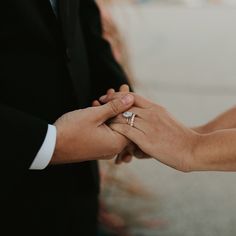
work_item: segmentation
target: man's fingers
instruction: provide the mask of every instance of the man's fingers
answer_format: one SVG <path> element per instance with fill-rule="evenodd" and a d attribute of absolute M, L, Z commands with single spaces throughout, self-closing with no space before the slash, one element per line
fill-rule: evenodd
<path fill-rule="evenodd" d="M 147 159 L 152 158 L 150 156 L 145 153 L 141 150 L 140 149 L 138 146 L 134 151 L 133 154 L 136 158 L 141 159 Z"/>
<path fill-rule="evenodd" d="M 96 115 L 99 121 L 99 122 L 103 123 L 109 119 L 114 117 L 126 111 L 132 106 L 134 102 L 134 98 L 132 95 L 128 94 L 126 96 L 120 97 L 116 99 L 112 100 L 104 105 L 97 108 L 97 113 Z"/>
<path fill-rule="evenodd" d="M 122 159 L 121 161 L 122 155 L 120 154 L 116 157 L 115 162 L 115 164 L 118 165 L 122 163 Z"/>
<path fill-rule="evenodd" d="M 122 153 L 118 155 L 115 161 L 115 164 L 119 165 L 120 164 L 124 162 L 126 163 L 130 163 L 132 160 L 132 155 L 128 153 Z"/>
<path fill-rule="evenodd" d="M 122 161 L 126 163 L 130 163 L 132 160 L 132 155 L 127 153 L 127 154 L 122 157 Z"/>
<path fill-rule="evenodd" d="M 118 155 L 115 161 L 115 164 L 121 164 L 123 162 L 127 163 L 131 162 L 132 158 L 132 156 L 133 156 L 131 151 L 130 150 L 130 146 L 131 148 L 132 144 L 130 144 L 119 154 Z"/>

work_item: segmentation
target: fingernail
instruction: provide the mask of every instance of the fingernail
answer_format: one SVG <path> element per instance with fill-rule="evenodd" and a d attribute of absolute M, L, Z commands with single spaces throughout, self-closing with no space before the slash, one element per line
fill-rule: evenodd
<path fill-rule="evenodd" d="M 128 105 L 133 102 L 133 98 L 134 99 L 132 95 L 129 94 L 121 98 L 121 102 L 122 101 L 124 105 Z"/>
<path fill-rule="evenodd" d="M 100 101 L 104 101 L 107 97 L 107 95 L 104 95 L 99 98 Z"/>

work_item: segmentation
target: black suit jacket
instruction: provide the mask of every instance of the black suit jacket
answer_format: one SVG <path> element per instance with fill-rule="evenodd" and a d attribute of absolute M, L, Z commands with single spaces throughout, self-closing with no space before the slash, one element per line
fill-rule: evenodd
<path fill-rule="evenodd" d="M 117 88 L 122 84 L 127 82 L 123 71 L 113 58 L 109 44 L 102 37 L 102 32 L 99 12 L 94 0 L 60 0 L 58 19 L 53 12 L 49 0 L 5 0 L 0 3 L 0 111 L 1 165 L 2 169 L 1 188 L 2 194 L 1 209 L 8 209 L 0 212 L 4 218 L 0 227 L 7 226 L 9 232 L 13 229 L 18 229 L 18 234 L 22 232 L 27 235 L 37 235 L 36 232 L 32 234 L 26 230 L 37 229 L 38 234 L 48 232 L 59 235 L 95 235 L 97 203 L 97 195 L 99 188 L 97 162 L 87 162 L 73 165 L 51 166 L 42 171 L 30 171 L 29 168 L 44 140 L 47 130 L 48 123 L 54 123 L 56 119 L 66 112 L 91 105 L 91 101 L 104 93 L 110 87 Z"/>

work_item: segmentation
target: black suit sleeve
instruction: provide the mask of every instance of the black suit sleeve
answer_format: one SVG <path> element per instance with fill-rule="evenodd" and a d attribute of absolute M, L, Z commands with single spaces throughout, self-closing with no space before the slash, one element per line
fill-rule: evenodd
<path fill-rule="evenodd" d="M 1 152 L 0 150 L 2 171 L 5 169 L 9 171 L 9 169 L 13 171 L 17 170 L 21 171 L 28 170 L 43 142 L 47 131 L 47 123 L 27 114 L 9 107 L 0 104 L 0 127 L 1 132 L 0 136 L 1 142 Z"/>
<path fill-rule="evenodd" d="M 90 68 L 93 91 L 93 98 L 96 98 L 101 95 L 105 93 L 107 89 L 112 88 L 118 89 L 122 84 L 128 84 L 127 77 L 120 65 L 115 61 L 112 51 L 108 42 L 102 36 L 103 32 L 101 22 L 100 12 L 97 5 L 94 0 L 81 0 L 80 14 L 81 18 L 81 22 L 85 38 L 89 59 Z"/>

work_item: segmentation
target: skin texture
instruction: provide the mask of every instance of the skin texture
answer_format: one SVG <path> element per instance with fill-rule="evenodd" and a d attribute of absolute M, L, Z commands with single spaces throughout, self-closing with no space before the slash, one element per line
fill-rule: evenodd
<path fill-rule="evenodd" d="M 123 150 L 128 145 L 128 140 L 122 135 L 114 131 L 104 123 L 111 118 L 114 117 L 130 108 L 134 101 L 133 95 L 127 95 L 127 94 L 102 106 L 73 111 L 64 115 L 58 119 L 55 123 L 57 130 L 57 139 L 55 151 L 52 159 L 51 164 L 56 164 L 73 163 L 92 160 L 104 159 L 108 159 L 112 158 Z"/>
<path fill-rule="evenodd" d="M 215 118 L 211 121 L 201 126 L 193 128 L 193 130 L 194 130 L 200 133 L 205 134 L 213 132 L 219 130 L 225 129 L 229 129 L 236 128 L 236 107 L 234 107 L 221 114 Z"/>
<path fill-rule="evenodd" d="M 111 128 L 117 132 L 125 136 L 138 146 L 141 151 L 146 154 L 155 158 L 161 162 L 171 167 L 184 172 L 209 170 L 210 171 L 236 171 L 236 129 L 232 128 L 235 124 L 233 118 L 235 114 L 235 109 L 230 110 L 202 127 L 207 127 L 208 133 L 202 133 L 196 132 L 199 128 L 192 129 L 188 128 L 178 121 L 163 107 L 157 104 L 155 104 L 136 94 L 132 94 L 135 99 L 134 106 L 129 110 L 137 115 L 135 119 L 135 126 L 131 127 L 121 115 L 117 116 L 110 125 Z M 124 95 L 124 93 L 116 93 L 100 98 L 100 101 L 104 103 Z"/>

